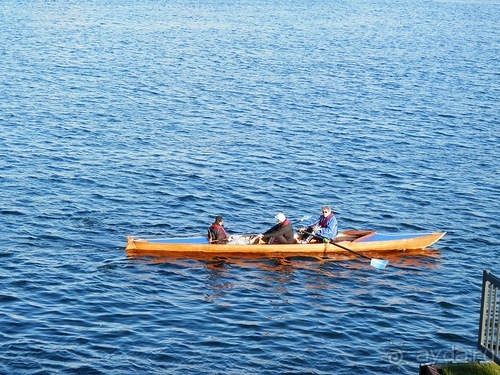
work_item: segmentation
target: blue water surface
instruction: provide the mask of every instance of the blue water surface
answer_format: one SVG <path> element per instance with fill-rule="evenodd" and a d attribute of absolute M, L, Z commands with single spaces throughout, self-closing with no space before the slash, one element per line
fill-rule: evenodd
<path fill-rule="evenodd" d="M 476 349 L 482 270 L 487 269 L 500 276 L 499 102 L 500 98 L 499 0 L 428 0 L 257 1 L 3 0 L 0 5 L 0 234 L 2 238 L 0 284 L 0 373 L 5 374 L 389 374 L 417 374 L 420 363 L 484 359 Z M 306 215 L 318 215 L 323 204 L 330 204 L 337 213 L 340 229 L 374 229 L 388 233 L 447 231 L 447 236 L 425 253 L 383 256 L 391 265 L 382 271 L 372 268 L 367 260 L 347 255 L 334 258 L 243 259 L 133 258 L 125 254 L 126 235 L 174 237 L 202 236 L 216 215 L 224 215 L 226 227 L 234 232 L 259 233 L 274 224 L 275 213 L 284 212 L 295 221 Z"/>

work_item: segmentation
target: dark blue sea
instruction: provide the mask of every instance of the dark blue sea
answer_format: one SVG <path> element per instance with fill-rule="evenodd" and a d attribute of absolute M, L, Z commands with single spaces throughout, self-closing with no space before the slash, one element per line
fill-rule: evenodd
<path fill-rule="evenodd" d="M 83 0 L 1 0 L 0 5 L 0 359 L 0 374 L 418 374 L 420 363 L 479 360 L 484 359 L 476 349 L 483 269 L 500 276 L 500 2 L 496 0 L 240 0 Z M 389 265 L 384 271 L 370 267 L 368 260 L 347 255 L 334 258 L 178 259 L 126 256 L 126 236 L 202 236 L 216 215 L 223 215 L 227 229 L 237 233 L 260 233 L 271 226 L 278 211 L 295 221 L 306 215 L 319 215 L 321 205 L 332 205 L 342 229 L 376 229 L 385 233 L 446 231 L 448 235 L 425 253 L 388 255 Z"/>

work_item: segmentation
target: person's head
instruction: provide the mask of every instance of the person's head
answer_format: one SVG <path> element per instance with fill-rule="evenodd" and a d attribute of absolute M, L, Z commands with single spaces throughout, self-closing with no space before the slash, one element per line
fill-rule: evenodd
<path fill-rule="evenodd" d="M 278 213 L 275 217 L 278 222 L 281 223 L 285 221 L 286 219 L 285 215 L 282 213 Z"/>
<path fill-rule="evenodd" d="M 224 220 L 222 216 L 217 216 L 215 219 L 215 223 L 220 224 L 218 225 L 222 225 L 222 224 Z"/>
<path fill-rule="evenodd" d="M 330 215 L 331 214 L 331 210 L 330 206 L 322 206 L 322 212 L 324 217 L 326 217 Z"/>

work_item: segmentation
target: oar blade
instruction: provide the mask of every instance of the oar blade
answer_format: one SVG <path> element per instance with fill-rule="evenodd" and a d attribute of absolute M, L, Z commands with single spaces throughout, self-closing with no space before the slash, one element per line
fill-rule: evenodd
<path fill-rule="evenodd" d="M 389 261 L 381 259 L 373 258 L 372 257 L 370 264 L 373 267 L 379 269 L 383 269 L 387 266 L 388 262 Z"/>

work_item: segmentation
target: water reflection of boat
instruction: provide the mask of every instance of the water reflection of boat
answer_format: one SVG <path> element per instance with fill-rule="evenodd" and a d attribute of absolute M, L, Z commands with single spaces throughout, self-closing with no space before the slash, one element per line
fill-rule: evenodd
<path fill-rule="evenodd" d="M 234 236 L 233 240 L 226 244 L 210 244 L 205 237 L 143 239 L 130 236 L 127 237 L 127 253 L 132 256 L 145 255 L 166 257 L 191 256 L 199 255 L 210 256 L 223 256 L 228 257 L 246 255 L 252 255 L 272 257 L 303 256 L 324 256 L 348 253 L 343 247 L 360 253 L 373 252 L 381 252 L 385 253 L 424 249 L 439 241 L 445 234 L 445 232 L 439 233 L 386 234 L 373 231 L 353 231 L 344 231 L 336 237 L 335 243 L 325 242 L 318 242 L 287 244 L 252 244 L 252 236 L 246 235 Z"/>
<path fill-rule="evenodd" d="M 160 252 L 151 251 L 138 254 L 129 253 L 129 258 L 148 261 L 154 264 L 169 264 L 182 267 L 203 267 L 217 273 L 223 273 L 234 267 L 242 269 L 248 268 L 253 269 L 258 268 L 283 274 L 293 273 L 298 270 L 310 270 L 315 272 L 320 271 L 331 276 L 336 276 L 332 273 L 336 267 L 354 269 L 371 268 L 368 262 L 349 252 L 323 255 L 319 256 L 303 255 L 278 256 L 274 257 L 255 254 L 242 254 L 230 256 L 224 256 L 200 253 L 196 254 L 185 254 L 179 253 L 164 255 Z M 439 265 L 441 260 L 441 251 L 434 249 L 420 249 L 413 250 L 385 252 L 381 253 L 375 252 L 369 252 L 373 256 L 382 256 L 388 261 L 391 268 L 407 271 L 420 271 L 424 269 L 431 269 Z"/>

